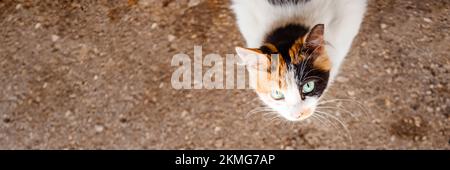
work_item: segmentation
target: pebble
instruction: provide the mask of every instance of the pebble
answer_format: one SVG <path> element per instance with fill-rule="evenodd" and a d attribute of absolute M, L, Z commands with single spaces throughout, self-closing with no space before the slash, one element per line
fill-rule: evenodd
<path fill-rule="evenodd" d="M 200 4 L 201 2 L 201 0 L 189 0 L 188 6 L 189 8 L 194 7 Z"/>
<path fill-rule="evenodd" d="M 295 149 L 291 146 L 287 146 L 286 148 L 285 146 L 285 150 L 293 150 Z"/>
<path fill-rule="evenodd" d="M 385 106 L 390 107 L 392 106 L 392 104 L 390 100 L 389 99 L 385 99 Z"/>
<path fill-rule="evenodd" d="M 374 124 L 380 124 L 381 122 L 381 120 L 379 119 L 373 119 L 372 122 Z"/>
<path fill-rule="evenodd" d="M 100 125 L 95 125 L 95 127 L 94 127 L 96 132 L 102 132 L 104 129 L 104 127 Z"/>
<path fill-rule="evenodd" d="M 435 108 L 436 112 L 440 112 L 441 110 L 441 108 L 439 107 L 437 107 Z"/>
<path fill-rule="evenodd" d="M 187 117 L 185 116 L 189 113 L 187 112 L 189 111 L 183 110 L 181 114 L 181 117 Z"/>
<path fill-rule="evenodd" d="M 369 66 L 366 64 L 364 64 L 363 67 L 365 69 L 369 69 Z"/>
<path fill-rule="evenodd" d="M 66 110 L 65 117 L 69 117 L 72 113 L 69 109 L 67 112 Z"/>
<path fill-rule="evenodd" d="M 159 26 L 158 25 L 157 23 L 153 23 L 151 26 L 151 29 L 155 29 Z"/>
<path fill-rule="evenodd" d="M 55 42 L 59 40 L 61 38 L 57 35 L 51 35 L 51 38 L 53 42 Z"/>
<path fill-rule="evenodd" d="M 38 23 L 35 25 L 35 29 L 39 29 L 42 25 L 41 23 Z"/>
<path fill-rule="evenodd" d="M 403 122 L 410 124 L 413 122 L 409 119 L 405 118 L 404 120 L 403 118 Z"/>
<path fill-rule="evenodd" d="M 422 136 L 422 141 L 426 141 L 427 139 L 427 137 L 426 136 Z"/>
<path fill-rule="evenodd" d="M 353 91 L 348 91 L 347 94 L 351 96 L 354 96 L 355 94 L 355 92 Z"/>
<path fill-rule="evenodd" d="M 17 4 L 16 6 L 16 10 L 18 10 L 22 8 L 22 4 Z"/>
<path fill-rule="evenodd" d="M 383 29 L 387 28 L 387 25 L 383 23 L 379 25 L 381 26 L 380 27 Z"/>
<path fill-rule="evenodd" d="M 171 34 L 169 35 L 168 36 L 168 41 L 171 42 L 175 40 L 176 38 L 177 37 Z"/>
<path fill-rule="evenodd" d="M 423 18 L 424 21 L 428 23 L 431 23 L 433 21 L 429 18 L 425 18 L 427 17 Z"/>
<path fill-rule="evenodd" d="M 395 136 L 391 136 L 390 141 L 393 142 L 397 139 L 396 138 Z"/>
<path fill-rule="evenodd" d="M 156 97 L 152 97 L 151 100 L 153 102 L 157 102 L 158 101 Z"/>
<path fill-rule="evenodd" d="M 389 68 L 385 70 L 387 74 L 391 74 L 392 72 L 393 71 Z"/>
<path fill-rule="evenodd" d="M 413 117 L 414 121 L 414 125 L 417 127 L 421 127 L 422 120 L 420 119 L 422 118 L 417 117 Z"/>
<path fill-rule="evenodd" d="M 222 128 L 217 126 L 216 128 L 215 126 L 214 132 L 217 133 L 221 131 L 222 129 Z"/>

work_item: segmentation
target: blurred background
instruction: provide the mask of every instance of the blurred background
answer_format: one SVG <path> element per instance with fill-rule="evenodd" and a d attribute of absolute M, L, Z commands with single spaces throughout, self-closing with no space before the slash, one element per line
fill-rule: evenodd
<path fill-rule="evenodd" d="M 234 17 L 229 8 L 231 2 L 222 0 L 59 0 L 0 0 L 0 149 L 450 149 L 450 35 L 450 0 L 423 1 L 419 0 L 369 0 L 368 11 L 359 33 L 337 79 L 325 97 L 329 102 L 329 113 L 335 117 L 321 120 L 313 119 L 297 123 L 287 122 L 270 114 L 251 113 L 252 109 L 263 106 L 251 90 L 174 90 L 170 82 L 172 73 L 176 68 L 170 65 L 173 54 L 186 53 L 192 57 L 194 45 L 202 45 L 204 54 L 212 53 L 225 54 L 234 53 L 234 46 L 245 45 L 235 23 Z"/>

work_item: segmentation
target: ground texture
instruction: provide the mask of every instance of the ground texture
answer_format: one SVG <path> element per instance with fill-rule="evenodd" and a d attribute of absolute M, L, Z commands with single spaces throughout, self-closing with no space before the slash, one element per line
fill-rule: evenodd
<path fill-rule="evenodd" d="M 9 149 L 213 149 L 450 149 L 450 35 L 450 0 L 423 1 L 419 0 L 382 0 L 370 1 L 368 11 L 359 34 L 337 80 L 328 92 L 324 100 L 330 100 L 328 112 L 338 118 L 341 123 L 331 117 L 326 120 L 311 119 L 301 123 L 290 123 L 262 113 L 248 114 L 253 108 L 261 106 L 252 90 L 174 90 L 169 82 L 174 68 L 170 64 L 173 55 L 182 52 L 192 56 L 194 45 L 202 45 L 204 54 L 213 53 L 224 54 L 233 53 L 234 46 L 243 45 L 243 40 L 237 29 L 233 15 L 229 9 L 230 2 L 215 0 L 165 1 L 155 0 L 61 0 L 0 0 L 0 149 Z"/>

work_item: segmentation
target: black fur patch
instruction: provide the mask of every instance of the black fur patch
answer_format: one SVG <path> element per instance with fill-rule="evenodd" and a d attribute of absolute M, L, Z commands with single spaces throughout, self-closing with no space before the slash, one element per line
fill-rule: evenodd
<path fill-rule="evenodd" d="M 301 49 L 302 56 L 306 56 L 309 57 L 296 64 L 291 64 L 291 59 L 289 55 L 289 50 L 295 43 L 298 39 L 305 36 L 309 32 L 309 28 L 301 25 L 295 24 L 291 24 L 286 26 L 278 28 L 269 34 L 265 39 L 265 43 L 269 43 L 275 45 L 279 53 L 283 58 L 287 65 L 287 69 L 295 70 L 295 77 L 301 93 L 303 85 L 309 81 L 314 80 L 315 82 L 315 88 L 312 92 L 305 94 L 301 94 L 302 99 L 305 99 L 306 96 L 316 96 L 320 97 L 326 88 L 328 83 L 329 75 L 329 71 L 323 71 L 313 67 L 314 59 L 318 56 L 313 56 L 316 55 L 310 52 L 314 50 Z M 273 54 L 274 52 L 268 49 L 268 47 L 262 46 L 261 51 L 266 54 Z"/>
<path fill-rule="evenodd" d="M 311 0 L 268 0 L 268 2 L 272 5 L 296 5 L 300 3 L 306 3 L 310 1 Z"/>
<path fill-rule="evenodd" d="M 306 61 L 302 61 L 301 63 L 294 65 L 295 71 L 295 78 L 296 78 L 300 93 L 301 91 L 302 93 L 302 88 L 304 84 L 310 81 L 315 81 L 315 87 L 313 91 L 309 93 L 305 94 L 301 93 L 302 100 L 303 99 L 305 99 L 305 96 L 316 96 L 320 97 L 323 93 L 327 86 L 329 77 L 329 71 L 324 71 L 317 69 L 316 70 L 313 66 L 313 60 L 309 60 L 309 62 L 305 63 L 304 62 Z"/>
<path fill-rule="evenodd" d="M 263 54 L 276 54 L 276 52 L 271 50 L 269 47 L 262 45 L 264 46 L 262 46 L 259 48 Z"/>
<path fill-rule="evenodd" d="M 282 56 L 284 60 L 289 65 L 291 58 L 290 60 L 289 54 L 289 50 L 296 41 L 298 39 L 304 36 L 309 32 L 309 28 L 306 27 L 301 25 L 295 24 L 291 24 L 283 27 L 281 27 L 275 30 L 266 37 L 265 42 L 268 43 L 275 45 L 279 52 Z"/>

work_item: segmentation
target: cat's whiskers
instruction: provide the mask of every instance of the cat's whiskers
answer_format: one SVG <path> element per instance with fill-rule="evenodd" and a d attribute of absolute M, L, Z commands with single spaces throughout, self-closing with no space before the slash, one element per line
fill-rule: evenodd
<path fill-rule="evenodd" d="M 308 74 L 315 70 L 319 70 L 318 69 L 314 69 L 316 68 L 309 70 L 303 77 L 302 81 L 306 78 L 308 77 L 306 76 L 310 75 Z M 310 76 L 312 77 L 316 77 L 318 76 Z M 323 79 L 319 77 L 317 78 L 319 78 L 323 80 Z"/>
<path fill-rule="evenodd" d="M 272 117 L 275 113 L 276 115 L 276 112 L 272 111 L 263 111 L 265 112 L 260 112 L 262 113 L 264 118 Z"/>
<path fill-rule="evenodd" d="M 275 124 L 274 122 L 277 121 L 282 121 L 283 120 L 282 117 L 281 117 L 275 112 L 274 111 L 272 115 L 271 113 L 272 117 L 268 120 L 267 126 L 266 127 L 270 125 Z"/>
<path fill-rule="evenodd" d="M 264 109 L 254 109 L 250 111 L 246 114 L 246 118 L 247 118 L 253 115 L 258 113 L 262 113 L 270 111 L 272 111 L 272 109 L 268 108 Z"/>
<path fill-rule="evenodd" d="M 282 128 L 286 128 L 290 129 L 293 127 L 288 127 L 289 123 L 293 122 L 291 121 L 284 120 L 282 121 L 281 122 L 281 126 Z"/>
<path fill-rule="evenodd" d="M 325 40 L 324 43 L 325 45 L 330 47 L 334 49 L 336 49 L 330 42 Z"/>
<path fill-rule="evenodd" d="M 310 55 L 306 56 L 305 56 L 304 62 L 303 60 L 301 66 L 302 71 L 301 69 L 299 76 L 300 74 L 301 80 L 303 77 L 302 76 L 305 69 L 306 64 L 306 62 L 307 64 L 310 59 Z M 308 54 L 309 50 L 309 48 L 307 51 Z"/>
<path fill-rule="evenodd" d="M 334 122 L 327 117 L 324 116 L 316 112 L 314 113 L 316 114 L 312 114 L 315 116 L 322 119 L 324 121 L 325 125 L 329 125 L 327 127 L 331 126 L 335 129 L 339 129 L 339 126 L 334 123 L 336 122 Z"/>
<path fill-rule="evenodd" d="M 305 78 L 313 78 L 317 79 L 324 80 L 323 78 L 316 76 L 312 76 L 306 77 L 305 75 Z M 302 79 L 302 81 L 303 81 L 303 80 Z"/>
<path fill-rule="evenodd" d="M 353 140 L 349 130 L 348 131 L 348 127 L 337 117 L 329 113 L 317 110 L 316 110 L 315 114 L 322 114 L 322 115 L 330 118 L 338 122 L 345 131 L 346 134 L 350 141 L 350 143 L 353 143 Z"/>
<path fill-rule="evenodd" d="M 306 68 L 306 66 L 305 68 L 306 64 L 310 61 L 311 57 L 309 55 L 305 57 L 306 60 L 302 62 L 301 69 L 302 69 L 299 75 L 300 75 L 300 80 L 303 80 L 304 78 L 303 74 Z"/>
<path fill-rule="evenodd" d="M 272 111 L 272 109 L 264 106 L 262 107 L 257 107 L 253 109 L 248 112 L 247 112 L 245 117 L 247 118 L 257 113 L 263 112 L 266 111 Z"/>
<path fill-rule="evenodd" d="M 326 118 L 323 117 L 318 114 L 313 114 L 312 113 L 311 118 L 313 118 L 317 120 L 322 124 L 328 127 L 330 125 L 325 122 Z"/>
<path fill-rule="evenodd" d="M 277 112 L 275 111 L 271 108 L 267 106 L 259 106 L 261 107 L 257 107 L 253 109 L 248 112 L 247 111 L 246 118 L 247 118 L 251 116 L 252 115 L 258 114 L 262 114 L 264 118 L 265 117 L 268 115 L 273 116 L 273 115 L 278 116 Z"/>
<path fill-rule="evenodd" d="M 258 106 L 260 107 L 256 107 L 252 110 L 261 109 L 270 109 L 270 107 L 266 106 Z"/>
<path fill-rule="evenodd" d="M 290 121 L 289 120 L 288 125 L 290 129 L 294 129 L 294 127 L 298 124 L 296 122 Z"/>
<path fill-rule="evenodd" d="M 345 109 L 337 106 L 319 106 L 315 108 L 320 109 L 336 109 L 340 111 L 342 111 L 348 114 L 352 117 L 358 120 L 359 122 L 359 120 L 356 114 Z"/>
<path fill-rule="evenodd" d="M 326 124 L 319 118 L 315 115 L 312 115 L 311 118 L 313 121 L 315 120 L 319 121 L 320 125 L 322 125 L 326 126 Z"/>
<path fill-rule="evenodd" d="M 258 100 L 259 101 L 261 99 L 257 98 L 255 98 L 250 101 L 253 102 L 254 102 Z"/>
<path fill-rule="evenodd" d="M 363 116 L 366 118 L 368 117 L 368 112 L 365 105 L 360 102 L 357 101 L 353 99 L 336 98 L 338 99 L 332 99 L 319 102 L 317 106 L 327 106 L 324 104 L 327 104 L 339 102 L 345 102 L 356 103 L 356 104 L 362 111 Z"/>
<path fill-rule="evenodd" d="M 308 62 L 309 62 L 312 57 L 311 58 L 312 54 L 314 54 L 315 53 L 318 48 L 319 50 L 319 47 L 316 47 L 310 54 L 305 57 L 306 59 L 306 61 L 302 63 L 301 69 L 302 67 L 302 69 L 300 73 L 300 80 L 304 81 L 303 80 L 307 77 L 303 74 L 305 69 L 307 68 L 305 67 Z M 309 48 L 306 53 L 308 54 L 309 52 Z"/>

